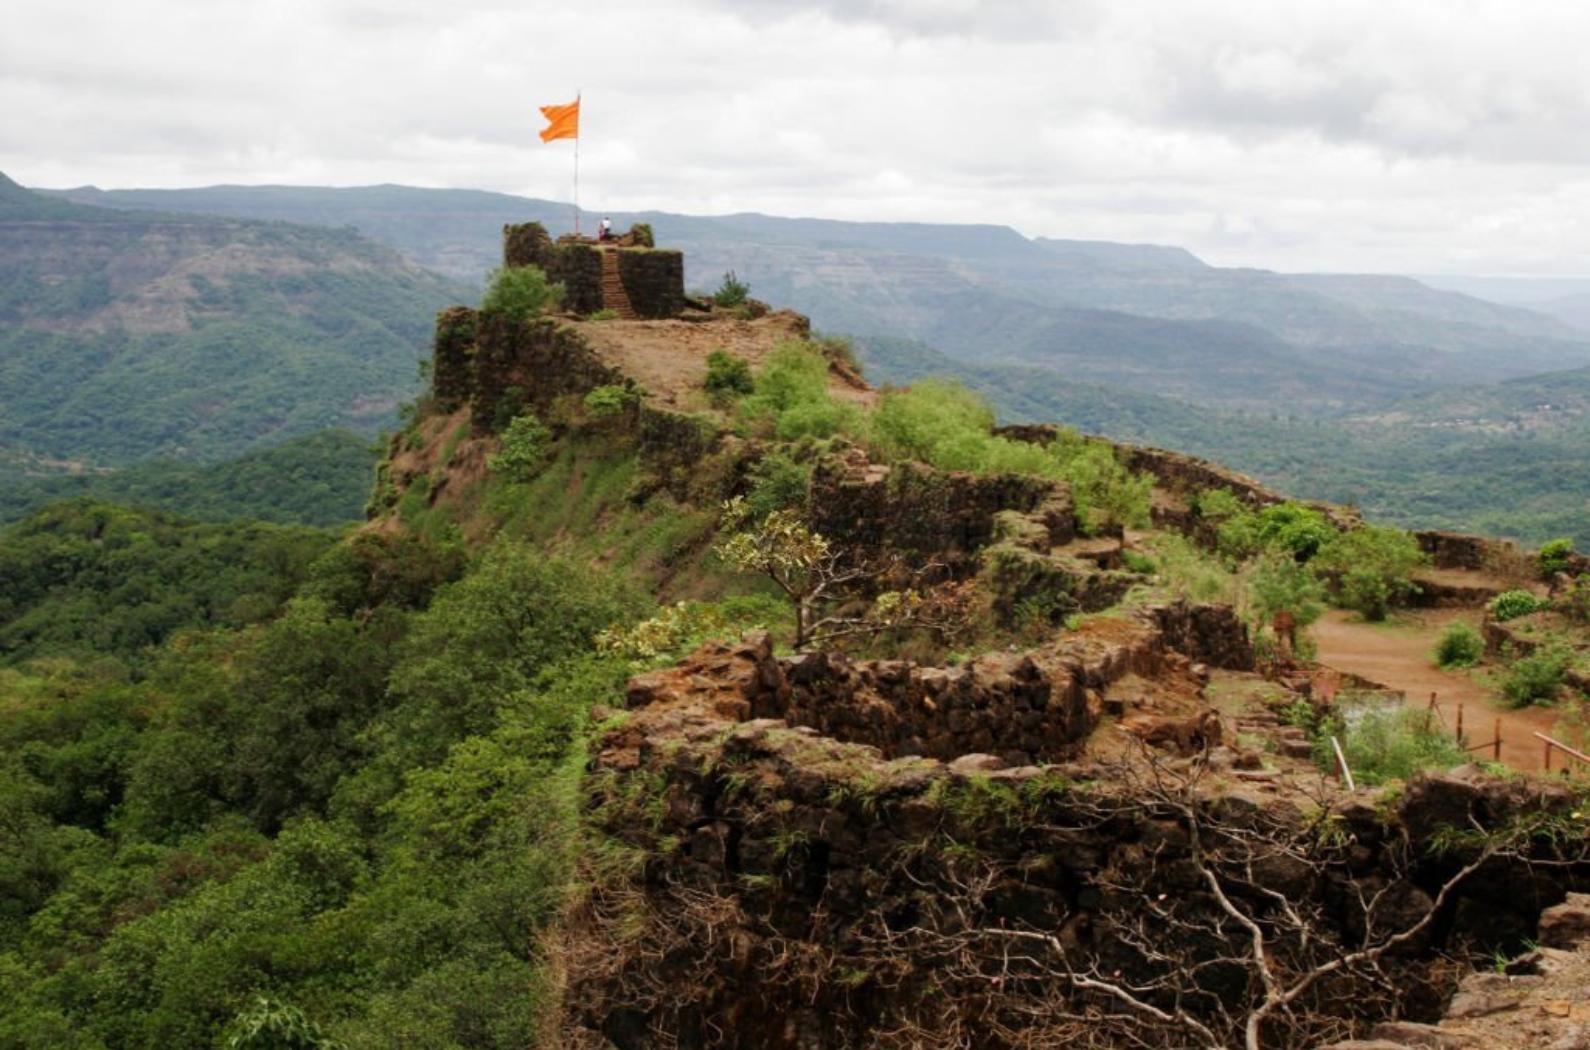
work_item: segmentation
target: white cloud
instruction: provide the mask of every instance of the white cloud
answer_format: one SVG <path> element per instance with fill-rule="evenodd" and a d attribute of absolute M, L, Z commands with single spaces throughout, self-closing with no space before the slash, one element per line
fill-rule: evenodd
<path fill-rule="evenodd" d="M 540 144 L 538 106 L 584 94 L 580 167 L 582 205 L 605 208 L 1008 223 L 1026 234 L 1182 244 L 1216 262 L 1298 269 L 1529 271 L 1590 274 L 1590 206 L 1583 204 L 1590 92 L 1577 51 L 1590 30 L 1590 8 L 1560 0 L 1332 0 L 1204 0 L 676 0 L 589 0 L 578 6 L 535 0 L 252 0 L 132 0 L 112 7 L 83 0 L 22 0 L 0 42 L 0 108 L 13 118 L 0 123 L 0 167 L 26 185 L 176 186 L 221 182 L 464 186 L 567 200 L 573 190 L 573 143 Z"/>

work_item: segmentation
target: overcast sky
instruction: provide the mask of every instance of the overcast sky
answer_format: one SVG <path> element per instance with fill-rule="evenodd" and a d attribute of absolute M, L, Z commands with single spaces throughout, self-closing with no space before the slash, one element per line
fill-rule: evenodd
<path fill-rule="evenodd" d="M 559 0 L 10 0 L 0 49 L 0 170 L 27 187 L 189 187 L 217 184 L 404 185 L 485 189 L 563 201 L 574 196 L 574 142 L 540 143 L 538 106 L 583 97 L 578 196 L 582 208 L 1007 224 L 1026 235 L 1183 245 L 1210 263 L 1289 270 L 1590 277 L 1590 4 L 1566 0 Z"/>

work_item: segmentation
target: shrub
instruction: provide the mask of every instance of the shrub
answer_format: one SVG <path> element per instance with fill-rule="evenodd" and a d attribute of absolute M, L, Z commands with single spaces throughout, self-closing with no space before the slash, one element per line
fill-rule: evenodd
<path fill-rule="evenodd" d="M 1493 618 L 1499 622 L 1504 622 L 1531 614 L 1545 607 L 1546 603 L 1541 601 L 1528 591 L 1520 590 L 1509 590 L 1496 595 L 1489 604 L 1489 610 Z"/>
<path fill-rule="evenodd" d="M 1019 468 L 1010 453 L 1030 452 L 1023 466 L 1033 471 L 1051 467 L 1041 450 L 1029 445 L 1020 450 L 990 434 L 996 418 L 990 406 L 978 395 L 954 382 L 928 378 L 906 389 L 886 391 L 871 418 L 871 441 L 889 458 L 914 458 L 940 469 L 985 472 Z"/>
<path fill-rule="evenodd" d="M 723 279 L 719 286 L 712 295 L 712 299 L 715 304 L 722 307 L 734 307 L 744 305 L 749 297 L 750 287 L 748 283 L 739 280 L 734 271 L 730 270 L 723 275 Z"/>
<path fill-rule="evenodd" d="M 1311 567 L 1279 552 L 1258 558 L 1248 582 L 1250 599 L 1255 616 L 1261 626 L 1273 621 L 1278 612 L 1291 611 L 1295 627 L 1302 630 L 1317 621 L 1324 611 L 1325 588 Z"/>
<path fill-rule="evenodd" d="M 1374 704 L 1343 709 L 1322 727 L 1315 741 L 1315 761 L 1323 769 L 1335 769 L 1335 756 L 1331 741 L 1333 735 L 1340 743 L 1356 783 L 1373 786 L 1394 779 L 1406 779 L 1419 770 L 1432 768 L 1445 769 L 1467 761 L 1467 754 L 1431 710 L 1396 704 Z"/>
<path fill-rule="evenodd" d="M 1480 633 L 1471 625 L 1462 621 L 1454 621 L 1447 626 L 1439 638 L 1434 654 L 1437 665 L 1442 668 L 1465 667 L 1477 664 L 1484 652 L 1484 642 Z"/>
<path fill-rule="evenodd" d="M 1218 524 L 1240 514 L 1249 513 L 1249 509 L 1227 486 L 1215 489 L 1203 490 L 1193 495 L 1191 502 L 1192 508 L 1201 518 Z"/>
<path fill-rule="evenodd" d="M 805 511 L 811 476 L 810 467 L 797 461 L 784 452 L 771 452 L 749 467 L 748 474 L 751 484 L 744 501 L 751 521 L 760 521 L 772 512 L 780 510 Z"/>
<path fill-rule="evenodd" d="M 839 432 L 851 422 L 854 412 L 833 399 L 828 390 L 828 361 L 806 343 L 783 344 L 772 353 L 755 379 L 755 392 L 743 401 L 743 409 L 748 417 L 769 422 L 775 436 L 783 440 L 793 440 L 803 437 L 829 437 Z"/>
<path fill-rule="evenodd" d="M 706 359 L 707 371 L 704 386 L 714 404 L 721 407 L 742 396 L 750 394 L 754 391 L 755 386 L 749 363 L 743 358 L 729 354 L 723 350 L 719 349 L 711 352 Z"/>
<path fill-rule="evenodd" d="M 1552 605 L 1562 615 L 1568 619 L 1582 624 L 1590 622 L 1590 576 L 1579 574 L 1559 593 Z"/>
<path fill-rule="evenodd" d="M 1284 551 L 1299 562 L 1308 561 L 1337 537 L 1338 532 L 1320 510 L 1292 500 L 1255 511 L 1248 508 L 1225 488 L 1200 493 L 1198 504 L 1199 514 L 1209 521 L 1217 523 L 1217 544 L 1222 553 L 1237 559 L 1246 559 L 1267 550 Z"/>
<path fill-rule="evenodd" d="M 542 314 L 547 307 L 561 302 L 564 292 L 563 285 L 548 282 L 545 272 L 533 266 L 499 268 L 492 273 L 481 306 L 482 312 L 499 313 L 515 321 L 520 321 Z"/>
<path fill-rule="evenodd" d="M 1124 550 L 1121 552 L 1122 564 L 1126 570 L 1144 575 L 1153 575 L 1157 570 L 1156 562 L 1149 555 L 1133 550 Z"/>
<path fill-rule="evenodd" d="M 1565 647 L 1555 646 L 1542 648 L 1513 662 L 1502 680 L 1502 692 L 1511 706 L 1520 708 L 1536 704 L 1548 704 L 1554 702 L 1563 683 L 1571 655 Z"/>
<path fill-rule="evenodd" d="M 1543 544 L 1537 553 L 1536 563 L 1541 576 L 1548 579 L 1558 572 L 1563 571 L 1567 568 L 1574 550 L 1573 539 L 1564 537 L 1553 539 Z"/>
<path fill-rule="evenodd" d="M 594 418 L 607 418 L 620 414 L 639 401 L 639 394 L 624 385 L 600 385 L 589 391 L 584 398 L 584 406 Z"/>
<path fill-rule="evenodd" d="M 1289 552 L 1299 561 L 1308 561 L 1339 535 L 1320 510 L 1295 502 L 1289 501 L 1267 507 L 1259 512 L 1258 538 L 1264 547 L 1281 549 Z"/>
<path fill-rule="evenodd" d="M 524 481 L 532 479 L 543 465 L 550 447 L 551 432 L 535 415 L 526 413 L 515 417 L 502 435 L 500 450 L 488 457 L 488 468 L 516 481 Z"/>
<path fill-rule="evenodd" d="M 1134 474 L 1121 463 L 1113 446 L 1102 442 L 1086 441 L 1062 462 L 1063 477 L 1069 482 L 1078 519 L 1085 532 L 1099 526 L 1137 527 L 1147 524 L 1150 512 L 1153 480 L 1148 474 Z M 1064 446 L 1058 442 L 1051 449 L 1059 449 Z"/>

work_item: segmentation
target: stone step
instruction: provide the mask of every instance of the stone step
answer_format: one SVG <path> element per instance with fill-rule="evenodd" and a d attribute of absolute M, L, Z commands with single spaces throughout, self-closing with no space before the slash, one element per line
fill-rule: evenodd
<path fill-rule="evenodd" d="M 612 249 L 601 251 L 602 261 L 602 300 L 604 308 L 613 310 L 620 319 L 635 320 L 637 316 L 623 286 L 618 267 L 617 253 Z"/>

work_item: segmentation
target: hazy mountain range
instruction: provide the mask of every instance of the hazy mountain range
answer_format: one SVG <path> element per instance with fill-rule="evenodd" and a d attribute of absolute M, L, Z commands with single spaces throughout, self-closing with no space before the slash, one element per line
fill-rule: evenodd
<path fill-rule="evenodd" d="M 926 374 L 955 374 L 990 395 L 1007 419 L 1049 418 L 1124 440 L 1161 444 L 1212 457 L 1301 495 L 1361 503 L 1371 514 L 1408 523 L 1494 531 L 1530 539 L 1578 530 L 1583 501 L 1572 479 L 1590 462 L 1590 333 L 1570 323 L 1583 315 L 1575 286 L 1472 281 L 1469 289 L 1531 302 L 1535 308 L 1503 303 L 1405 277 L 1281 273 L 1213 267 L 1177 247 L 1028 238 L 997 225 L 857 223 L 747 215 L 698 217 L 655 213 L 612 213 L 617 226 L 649 222 L 660 245 L 685 251 L 688 284 L 705 292 L 732 270 L 761 299 L 808 313 L 820 331 L 853 336 L 874 380 L 900 382 Z M 476 291 L 498 259 L 504 223 L 540 220 L 556 235 L 574 226 L 570 205 L 493 193 L 384 186 L 348 189 L 231 186 L 188 190 L 57 191 L 51 202 L 334 227 L 385 244 L 419 266 Z M 1474 476 L 1475 464 L 1490 464 L 1491 476 Z"/>

